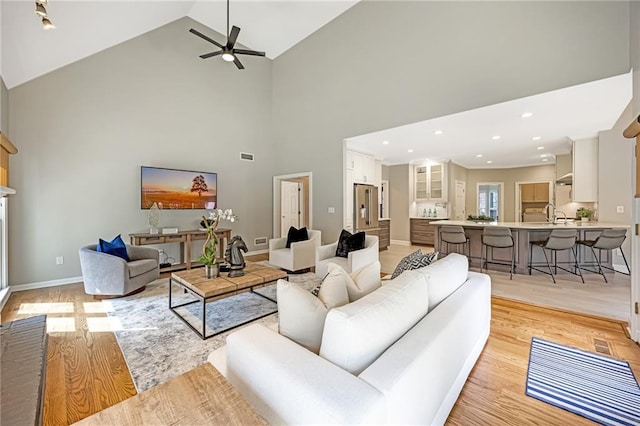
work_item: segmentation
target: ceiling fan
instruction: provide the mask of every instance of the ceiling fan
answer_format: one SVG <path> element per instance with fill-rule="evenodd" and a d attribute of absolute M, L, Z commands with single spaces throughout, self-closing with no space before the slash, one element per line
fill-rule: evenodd
<path fill-rule="evenodd" d="M 189 31 L 199 37 L 219 47 L 221 50 L 216 51 L 200 55 L 200 58 L 205 59 L 215 56 L 221 55 L 222 59 L 228 62 L 234 62 L 238 69 L 244 69 L 243 65 L 238 58 L 237 55 L 265 56 L 265 52 L 256 51 L 252 50 L 238 49 L 234 47 L 240 31 L 240 27 L 233 26 L 229 33 L 229 0 L 227 0 L 227 41 L 224 46 L 211 38 L 192 28 Z"/>

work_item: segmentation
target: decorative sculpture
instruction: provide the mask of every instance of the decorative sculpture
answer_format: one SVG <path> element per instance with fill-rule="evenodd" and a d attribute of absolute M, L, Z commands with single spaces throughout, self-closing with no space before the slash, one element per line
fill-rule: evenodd
<path fill-rule="evenodd" d="M 246 253 L 248 249 L 241 236 L 235 234 L 232 238 L 225 251 L 225 261 L 230 264 L 228 278 L 237 277 L 245 275 L 244 269 L 246 265 L 244 259 L 242 252 Z"/>
<path fill-rule="evenodd" d="M 150 234 L 157 234 L 158 232 L 159 218 L 159 208 L 156 202 L 155 201 L 149 210 L 148 215 L 148 220 L 150 228 Z"/>

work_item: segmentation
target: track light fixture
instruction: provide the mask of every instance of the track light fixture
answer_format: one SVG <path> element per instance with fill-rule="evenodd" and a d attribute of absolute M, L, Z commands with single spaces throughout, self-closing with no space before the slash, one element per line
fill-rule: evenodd
<path fill-rule="evenodd" d="M 35 0 L 35 9 L 34 13 L 41 17 L 42 21 L 43 29 L 47 30 L 56 28 L 55 26 L 49 18 L 46 9 L 44 5 L 48 4 L 48 0 Z"/>

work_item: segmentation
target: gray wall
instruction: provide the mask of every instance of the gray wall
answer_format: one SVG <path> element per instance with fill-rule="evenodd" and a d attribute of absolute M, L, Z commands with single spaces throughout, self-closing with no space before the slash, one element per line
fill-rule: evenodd
<path fill-rule="evenodd" d="M 467 173 L 466 196 L 466 209 L 467 215 L 472 214 L 477 214 L 477 184 L 480 182 L 504 182 L 504 214 L 501 221 L 511 222 L 515 221 L 516 216 L 515 205 L 515 183 L 519 181 L 523 182 L 548 181 L 555 181 L 555 165 L 549 165 L 547 166 L 538 166 L 503 169 L 469 169 Z"/>
<path fill-rule="evenodd" d="M 204 61 L 197 56 L 211 50 L 211 46 L 187 32 L 193 26 L 210 35 L 210 31 L 187 17 L 9 90 L 10 137 L 20 151 L 11 158 L 11 183 L 18 193 L 10 199 L 10 285 L 16 285 L 81 275 L 77 251 L 79 247 L 121 234 L 128 241 L 127 233 L 148 231 L 147 211 L 140 209 L 140 165 L 218 172 L 219 205 L 223 208 L 233 208 L 241 219 L 232 226 L 234 233 L 242 235 L 251 250 L 254 237 L 272 234 L 272 172 L 274 168 L 271 114 L 272 61 L 262 58 L 243 59 L 247 69 L 239 72 L 233 64 L 214 59 Z M 195 228 L 204 211 L 165 211 L 160 213 L 160 227 Z M 239 151 L 255 153 L 254 163 L 239 161 Z M 64 256 L 64 265 L 55 265 L 55 256 Z M 172 255 L 179 253 L 174 246 Z"/>
<path fill-rule="evenodd" d="M 0 77 L 0 131 L 4 132 L 8 132 L 8 91 L 6 86 L 1 76 Z"/>
<path fill-rule="evenodd" d="M 327 214 L 327 206 L 342 207 L 342 146 L 344 138 L 492 104 L 624 73 L 629 71 L 629 4 L 621 2 L 386 2 L 364 0 L 274 60 L 273 82 L 275 138 L 279 153 L 276 170 L 277 174 L 305 170 L 314 172 L 314 225 L 327 234 L 338 234 L 342 224 L 343 213 Z"/>
<path fill-rule="evenodd" d="M 600 132 L 598 149 L 599 153 L 598 187 L 598 220 L 602 222 L 620 223 L 630 225 L 632 221 L 631 213 L 632 209 L 633 179 L 632 171 L 634 159 L 634 144 L 629 142 L 622 134 L 624 130 L 632 120 L 631 105 L 630 103 L 611 130 Z M 630 238 L 627 238 L 623 247 L 625 254 L 630 255 Z M 614 263 L 624 264 L 622 257 L 614 257 Z M 624 213 L 617 213 L 616 207 L 621 205 L 624 209 Z"/>
<path fill-rule="evenodd" d="M 391 222 L 390 236 L 391 240 L 410 241 L 409 233 L 410 229 L 409 215 L 410 195 L 409 187 L 410 177 L 412 170 L 411 165 L 406 164 L 402 165 L 388 166 L 390 192 L 389 196 L 390 210 L 389 215 Z"/>

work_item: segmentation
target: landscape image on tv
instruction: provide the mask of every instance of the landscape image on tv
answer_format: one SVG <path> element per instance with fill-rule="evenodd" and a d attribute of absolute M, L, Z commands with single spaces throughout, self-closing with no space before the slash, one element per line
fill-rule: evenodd
<path fill-rule="evenodd" d="M 150 209 L 155 202 L 160 209 L 214 209 L 217 205 L 217 173 L 212 173 L 141 166 L 141 209 Z"/>

